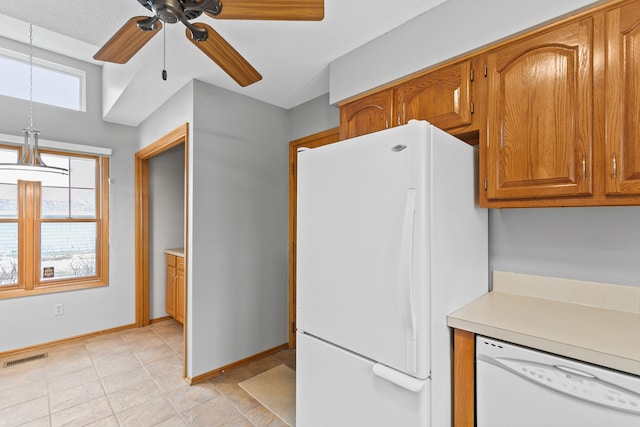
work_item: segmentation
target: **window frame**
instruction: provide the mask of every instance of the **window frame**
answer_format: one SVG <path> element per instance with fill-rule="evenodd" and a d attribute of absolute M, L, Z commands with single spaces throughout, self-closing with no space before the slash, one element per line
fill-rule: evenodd
<path fill-rule="evenodd" d="M 18 223 L 18 284 L 0 286 L 0 300 L 4 299 L 90 288 L 108 286 L 109 280 L 109 183 L 110 157 L 99 154 L 87 154 L 55 149 L 40 149 L 41 154 L 52 154 L 60 156 L 95 159 L 97 164 L 96 171 L 96 219 L 78 218 L 40 218 L 41 208 L 40 197 L 41 183 L 36 181 L 18 181 L 18 218 L 0 218 L 1 223 Z M 96 276 L 89 276 L 42 280 L 40 273 L 42 269 L 41 260 L 41 223 L 86 223 L 96 223 Z M 15 149 L 20 155 L 23 148 L 0 143 L 0 149 Z"/>
<path fill-rule="evenodd" d="M 77 77 L 79 82 L 78 92 L 78 109 L 47 103 L 40 102 L 34 99 L 33 102 L 74 111 L 86 112 L 86 71 L 51 61 L 32 57 L 33 66 L 58 74 L 62 74 L 70 76 Z M 29 55 L 0 47 L 0 57 L 22 63 L 29 64 Z M 0 95 L 18 99 L 29 100 L 29 98 L 14 97 L 10 95 Z"/>

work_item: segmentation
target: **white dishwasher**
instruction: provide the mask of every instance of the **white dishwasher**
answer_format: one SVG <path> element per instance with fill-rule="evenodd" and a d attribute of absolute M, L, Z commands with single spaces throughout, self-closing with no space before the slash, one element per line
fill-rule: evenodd
<path fill-rule="evenodd" d="M 611 370 L 481 336 L 476 336 L 476 407 L 477 427 L 640 427 L 640 377 Z"/>

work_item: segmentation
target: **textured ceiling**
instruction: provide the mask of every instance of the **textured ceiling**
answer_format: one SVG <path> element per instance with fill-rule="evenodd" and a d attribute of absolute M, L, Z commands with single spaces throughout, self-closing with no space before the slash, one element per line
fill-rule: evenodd
<path fill-rule="evenodd" d="M 196 20 L 206 21 L 242 54 L 263 76 L 263 80 L 245 88 L 240 87 L 197 49 L 187 41 L 181 24 L 166 25 L 166 68 L 169 74 L 167 82 L 161 79 L 163 64 L 163 35 L 157 35 L 126 65 L 107 64 L 108 72 L 103 73 L 106 86 L 105 120 L 136 126 L 188 82 L 194 78 L 285 108 L 291 108 L 327 92 L 329 88 L 328 64 L 333 60 L 440 4 L 446 0 L 325 0 L 325 20 L 318 22 L 214 20 L 204 15 Z M 0 36 L 24 42 L 29 38 L 25 21 L 34 24 L 34 45 L 86 61 L 94 62 L 91 57 L 130 17 L 140 15 L 150 16 L 150 12 L 134 0 L 1 0 L 0 5 Z"/>

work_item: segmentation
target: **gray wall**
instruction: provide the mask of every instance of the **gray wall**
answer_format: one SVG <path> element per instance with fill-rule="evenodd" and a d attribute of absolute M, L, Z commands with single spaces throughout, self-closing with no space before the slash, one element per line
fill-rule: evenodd
<path fill-rule="evenodd" d="M 191 359 L 190 374 L 197 375 L 239 360 L 287 342 L 287 198 L 288 172 L 287 163 L 289 118 L 286 110 L 196 81 L 194 85 L 194 134 L 192 148 L 193 197 L 189 222 L 192 264 L 189 299 L 188 328 Z"/>
<path fill-rule="evenodd" d="M 168 315 L 165 309 L 166 285 L 166 272 L 165 249 L 183 247 L 184 243 L 185 209 L 185 152 L 184 145 L 182 144 L 149 159 L 149 260 L 150 318 L 154 319 L 163 317 Z"/>
<path fill-rule="evenodd" d="M 0 324 L 5 325 L 0 331 L 0 352 L 53 341 L 134 323 L 135 319 L 134 302 L 134 275 L 133 208 L 133 156 L 136 148 L 137 132 L 134 128 L 102 122 L 101 107 L 101 72 L 99 67 L 34 48 L 34 56 L 86 70 L 87 82 L 87 112 L 79 112 L 38 104 L 34 104 L 34 121 L 43 139 L 86 145 L 111 148 L 114 152 L 111 159 L 110 250 L 109 286 L 105 287 L 18 298 L 0 300 Z M 28 125 L 29 102 L 0 96 L 0 133 L 21 135 L 22 128 Z M 29 47 L 0 37 L 0 46 L 28 53 Z M 53 308 L 56 303 L 63 303 L 65 308 L 64 316 L 53 317 Z"/>
<path fill-rule="evenodd" d="M 329 104 L 329 94 L 327 93 L 289 110 L 290 116 L 290 124 L 289 139 L 294 140 L 333 128 L 339 126 L 339 108 Z"/>
<path fill-rule="evenodd" d="M 640 207 L 557 208 L 539 209 L 507 209 L 490 211 L 490 267 L 495 270 L 607 283 L 640 286 Z"/>

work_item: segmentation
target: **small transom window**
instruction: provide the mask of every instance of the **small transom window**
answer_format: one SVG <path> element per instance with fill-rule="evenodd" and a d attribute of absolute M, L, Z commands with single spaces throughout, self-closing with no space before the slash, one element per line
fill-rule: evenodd
<path fill-rule="evenodd" d="M 44 104 L 80 111 L 86 111 L 85 102 L 85 71 L 37 58 L 33 58 L 33 101 Z M 29 55 L 0 48 L 0 95 L 3 95 L 26 100 L 30 100 L 29 69 Z"/>

